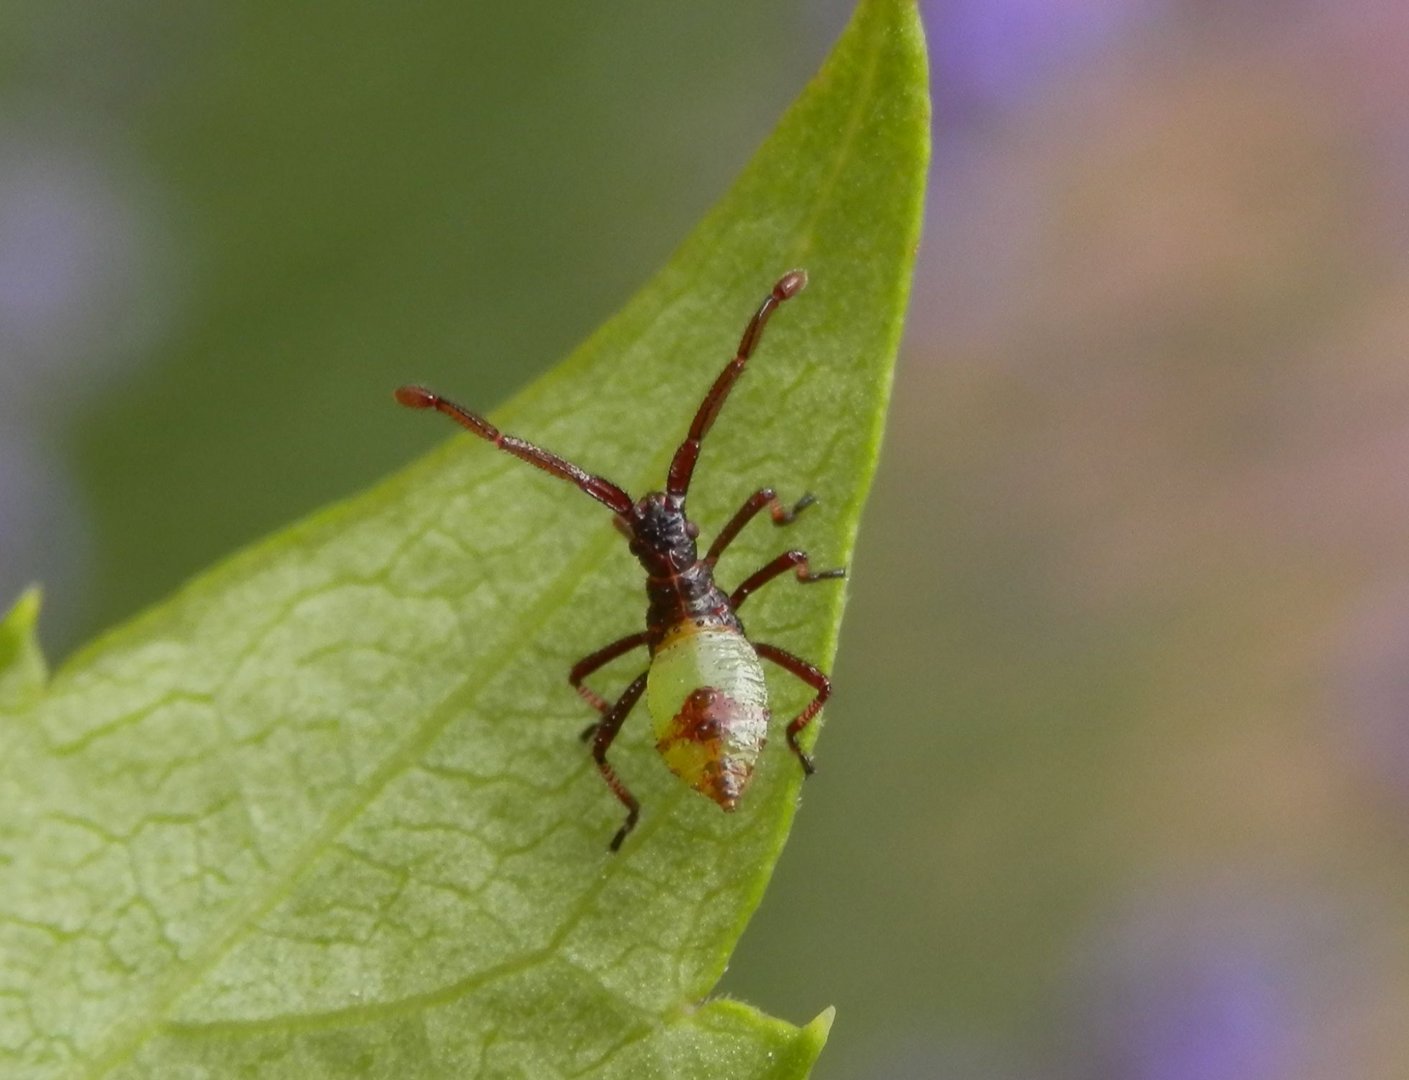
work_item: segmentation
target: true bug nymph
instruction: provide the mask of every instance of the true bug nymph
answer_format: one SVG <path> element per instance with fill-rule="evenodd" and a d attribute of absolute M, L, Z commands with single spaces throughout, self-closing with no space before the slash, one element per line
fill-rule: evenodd
<path fill-rule="evenodd" d="M 784 551 L 727 594 L 714 582 L 715 563 L 745 525 L 766 507 L 775 525 L 786 525 L 815 500 L 809 493 L 787 509 L 770 487 L 755 491 L 723 528 L 701 559 L 697 551 L 698 526 L 686 516 L 685 501 L 703 440 L 761 338 L 772 311 L 806 286 L 806 272 L 797 269 L 781 277 L 747 324 L 737 350 L 705 396 L 670 465 L 664 492 L 651 492 L 635 501 L 620 487 L 530 443 L 500 431 L 482 417 L 418 385 L 398 388 L 395 398 L 407 407 L 437 410 L 495 446 L 575 486 L 615 512 L 615 522 L 645 570 L 648 601 L 646 628 L 591 653 L 571 669 L 568 682 L 601 715 L 582 734 L 608 787 L 627 809 L 627 817 L 609 845 L 616 852 L 639 818 L 639 804 L 605 757 L 629 712 L 645 692 L 660 754 L 676 776 L 731 812 L 746 789 L 766 739 L 770 715 L 760 657 L 781 666 L 814 688 L 815 698 L 787 725 L 787 741 L 808 776 L 814 771 L 797 738 L 819 712 L 830 693 L 830 681 L 817 667 L 775 646 L 748 641 L 737 613 L 747 598 L 765 583 L 791 570 L 801 584 L 844 577 L 844 568 L 813 572 L 804 550 Z M 585 685 L 584 678 L 611 661 L 645 644 L 651 663 L 612 704 Z"/>

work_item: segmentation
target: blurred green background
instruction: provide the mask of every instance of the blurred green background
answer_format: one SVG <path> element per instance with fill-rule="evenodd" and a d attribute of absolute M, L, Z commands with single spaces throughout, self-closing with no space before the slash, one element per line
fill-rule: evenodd
<path fill-rule="evenodd" d="M 935 155 L 927 228 L 885 456 L 856 561 L 830 720 L 791 846 L 723 988 L 799 1023 L 833 1002 L 840 1011 L 818 1078 L 1241 1080 L 1409 1075 L 1409 94 L 1409 8 L 1384 0 L 925 0 L 935 88 Z M 360 489 L 446 435 L 394 408 L 389 388 L 415 378 L 490 407 L 554 363 L 649 276 L 732 177 L 820 61 L 848 13 L 840 1 L 382 6 L 12 0 L 0 10 L 0 594 L 46 583 L 45 641 L 55 656 L 162 596 L 212 560 L 318 505 Z"/>

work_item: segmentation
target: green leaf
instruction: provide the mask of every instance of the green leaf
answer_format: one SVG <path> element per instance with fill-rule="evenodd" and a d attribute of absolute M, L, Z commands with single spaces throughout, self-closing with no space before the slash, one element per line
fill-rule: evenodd
<path fill-rule="evenodd" d="M 249 549 L 75 657 L 41 695 L 23 606 L 0 631 L 5 678 L 0 733 L 0 1075 L 26 1077 L 805 1076 L 821 1047 L 831 1013 L 800 1029 L 728 1000 L 705 1001 L 764 888 L 796 807 L 801 771 L 776 736 L 742 809 L 730 816 L 675 781 L 654 754 L 643 712 L 624 728 L 613 761 L 643 803 L 643 822 L 616 857 L 605 848 L 622 815 L 575 737 L 587 717 L 563 675 L 580 655 L 641 626 L 641 577 L 604 510 L 567 486 L 464 436 L 378 488 Z M 765 482 L 791 498 L 811 489 L 822 501 L 786 533 L 755 523 L 726 555 L 720 576 L 731 583 L 786 545 L 809 547 L 819 568 L 846 562 L 874 464 L 917 238 L 928 130 L 921 32 L 910 0 L 866 0 L 829 62 L 730 192 L 655 279 L 566 362 L 495 415 L 498 421 L 639 493 L 660 485 L 671 451 L 754 306 L 783 269 L 805 265 L 813 284 L 784 307 L 706 445 L 691 495 L 692 513 L 709 532 Z M 798 589 L 785 579 L 759 592 L 747 610 L 753 636 L 828 664 L 843 603 L 840 585 Z M 775 716 L 792 715 L 809 692 L 782 676 L 771 684 Z M 595 683 L 618 689 L 645 663 L 640 654 L 612 664 Z M 846 765 L 822 755 L 820 783 L 845 783 Z"/>

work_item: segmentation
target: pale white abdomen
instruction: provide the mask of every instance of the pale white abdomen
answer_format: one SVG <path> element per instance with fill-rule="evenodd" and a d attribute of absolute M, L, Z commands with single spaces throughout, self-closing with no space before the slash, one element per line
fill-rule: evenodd
<path fill-rule="evenodd" d="M 756 653 L 743 634 L 729 628 L 716 626 L 696 627 L 692 622 L 672 632 L 652 658 L 645 692 L 659 751 L 675 775 L 728 810 L 732 810 L 747 784 L 766 739 L 769 714 L 765 679 Z"/>

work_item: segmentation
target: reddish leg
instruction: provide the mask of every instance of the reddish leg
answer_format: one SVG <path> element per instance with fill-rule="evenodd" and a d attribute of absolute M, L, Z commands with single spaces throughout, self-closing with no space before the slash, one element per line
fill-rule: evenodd
<path fill-rule="evenodd" d="M 619 514 L 631 511 L 633 500 L 625 491 L 606 479 L 591 474 L 555 454 L 515 436 L 503 433 L 481 416 L 420 386 L 406 385 L 395 390 L 395 398 L 401 404 L 411 408 L 436 410 L 447 416 L 480 438 L 546 472 L 568 481 L 590 496 Z"/>
<path fill-rule="evenodd" d="M 792 270 L 778 281 L 752 317 L 741 338 L 735 357 L 726 365 L 699 406 L 686 439 L 677 450 L 669 469 L 666 493 L 682 501 L 688 490 L 703 438 L 714 422 L 728 395 L 758 344 L 771 314 L 784 301 L 799 293 L 807 283 L 806 271 Z"/>
<path fill-rule="evenodd" d="M 610 843 L 610 851 L 617 852 L 628 833 L 636 826 L 639 815 L 639 803 L 617 776 L 605 756 L 625 719 L 645 689 L 648 673 L 642 673 L 628 687 L 596 727 L 592 748 L 592 756 L 607 785 L 628 811 L 627 818 Z"/>
<path fill-rule="evenodd" d="M 614 659 L 646 643 L 648 632 L 642 631 L 622 638 L 596 651 L 579 661 L 571 670 L 568 677 L 570 684 L 584 700 L 601 714 L 605 716 L 610 706 L 608 702 L 582 682 L 586 677 Z M 595 722 L 583 734 L 583 739 L 588 738 L 597 726 Z"/>
<path fill-rule="evenodd" d="M 735 514 L 718 535 L 709 549 L 705 561 L 713 564 L 747 524 L 767 505 L 774 525 L 781 526 L 792 523 L 801 512 L 816 502 L 815 496 L 810 493 L 804 494 L 792 508 L 788 509 L 783 506 L 772 488 L 764 488 L 754 493 Z"/>
<path fill-rule="evenodd" d="M 822 671 L 813 665 L 789 653 L 774 646 L 756 643 L 754 647 L 758 655 L 775 663 L 799 678 L 817 691 L 816 696 L 801 713 L 790 722 L 786 730 L 787 742 L 798 758 L 806 775 L 811 776 L 815 771 L 811 757 L 802 750 L 798 742 L 798 736 L 812 721 L 830 695 L 830 680 Z"/>
<path fill-rule="evenodd" d="M 807 554 L 800 550 L 790 550 L 780 555 L 741 583 L 730 596 L 730 604 L 736 611 L 749 596 L 761 586 L 791 569 L 795 568 L 797 580 L 802 584 L 845 578 L 846 568 L 836 568 L 818 572 L 811 571 Z"/>

